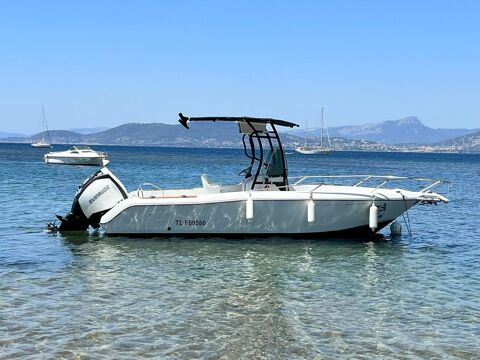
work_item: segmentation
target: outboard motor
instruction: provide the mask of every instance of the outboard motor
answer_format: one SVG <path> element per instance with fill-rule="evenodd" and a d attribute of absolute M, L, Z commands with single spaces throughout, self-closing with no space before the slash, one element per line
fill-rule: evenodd
<path fill-rule="evenodd" d="M 103 168 L 85 180 L 76 193 L 70 212 L 64 216 L 56 215 L 61 222 L 58 230 L 63 231 L 82 230 L 86 230 L 90 224 L 94 228 L 100 227 L 100 219 L 104 214 L 118 203 L 128 197 L 126 188 L 124 186 L 113 173 L 106 168 Z"/>

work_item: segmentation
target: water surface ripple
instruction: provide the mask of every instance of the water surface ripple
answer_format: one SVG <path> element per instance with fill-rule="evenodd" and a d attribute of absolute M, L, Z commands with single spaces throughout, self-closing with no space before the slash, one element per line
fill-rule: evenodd
<path fill-rule="evenodd" d="M 400 358 L 446 358 L 473 359 L 480 353 L 480 235 L 478 219 L 480 198 L 477 181 L 480 170 L 480 155 L 337 153 L 324 157 L 289 156 L 291 175 L 316 174 L 366 173 L 441 177 L 453 181 L 449 206 L 415 207 L 410 213 L 414 235 L 390 240 L 388 233 L 377 239 L 340 239 L 310 240 L 277 238 L 232 240 L 218 238 L 198 239 L 141 239 L 111 238 L 95 232 L 64 235 L 45 233 L 45 223 L 52 220 L 55 213 L 64 213 L 68 210 L 76 188 L 95 168 L 48 166 L 42 163 L 42 151 L 27 146 L 2 144 L 0 148 L 0 212 L 2 216 L 0 236 L 0 358 L 22 357 L 27 358 L 117 358 L 150 357 L 170 359 L 220 358 L 227 359 Z M 245 166 L 240 150 L 137 148 L 97 146 L 111 155 L 111 168 L 131 191 L 145 180 L 165 186 L 192 186 L 200 184 L 200 174 L 208 173 L 212 181 L 237 182 L 236 173 Z"/>

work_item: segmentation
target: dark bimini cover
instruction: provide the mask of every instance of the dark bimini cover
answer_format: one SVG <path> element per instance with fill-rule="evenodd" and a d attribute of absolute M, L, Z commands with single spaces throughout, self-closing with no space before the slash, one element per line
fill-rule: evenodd
<path fill-rule="evenodd" d="M 218 121 L 235 122 L 247 122 L 262 123 L 283 126 L 292 128 L 294 127 L 298 127 L 299 125 L 288 121 L 269 118 L 259 118 L 242 116 L 240 117 L 217 117 L 213 116 L 207 117 L 187 117 L 180 113 L 179 112 L 179 117 L 180 117 L 179 121 L 185 128 L 189 129 L 187 122 L 190 121 L 210 121 L 214 122 Z"/>

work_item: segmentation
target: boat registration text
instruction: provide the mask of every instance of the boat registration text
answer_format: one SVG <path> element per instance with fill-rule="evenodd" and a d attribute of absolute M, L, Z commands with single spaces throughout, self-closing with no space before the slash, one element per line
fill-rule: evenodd
<path fill-rule="evenodd" d="M 206 220 L 202 219 L 179 219 L 175 220 L 176 225 L 183 226 L 205 226 L 206 224 Z"/>

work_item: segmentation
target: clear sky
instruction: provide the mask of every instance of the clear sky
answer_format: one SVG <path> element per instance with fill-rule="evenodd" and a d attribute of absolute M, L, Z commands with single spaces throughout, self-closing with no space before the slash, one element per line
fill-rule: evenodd
<path fill-rule="evenodd" d="M 180 111 L 193 116 L 216 115 L 243 115 L 276 117 L 304 123 L 306 119 L 318 119 L 321 106 L 325 107 L 328 126 L 360 124 L 415 115 L 431 127 L 480 127 L 480 1 L 389 1 L 340 0 L 322 1 L 79 1 L 0 1 L 0 131 L 34 133 L 41 130 L 40 106 L 45 105 L 50 129 L 105 126 L 111 127 L 128 122 L 175 122 Z"/>

